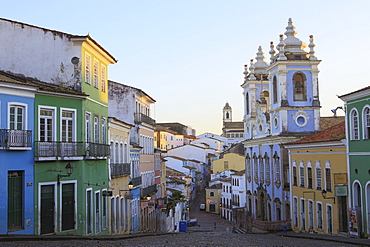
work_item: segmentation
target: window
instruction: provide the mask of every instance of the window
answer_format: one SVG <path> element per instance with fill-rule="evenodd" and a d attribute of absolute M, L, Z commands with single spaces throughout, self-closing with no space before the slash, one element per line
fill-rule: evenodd
<path fill-rule="evenodd" d="M 273 102 L 274 104 L 278 102 L 278 98 L 277 87 L 277 81 L 276 76 L 274 76 L 273 81 Z"/>
<path fill-rule="evenodd" d="M 25 106 L 15 105 L 10 105 L 9 108 L 9 129 L 12 130 L 25 130 L 26 126 L 25 125 Z"/>
<path fill-rule="evenodd" d="M 264 161 L 262 157 L 259 158 L 260 175 L 260 183 L 262 183 L 263 185 L 264 181 Z"/>
<path fill-rule="evenodd" d="M 270 182 L 270 167 L 269 158 L 266 153 L 264 159 L 265 160 L 266 174 L 266 182 L 269 186 Z"/>
<path fill-rule="evenodd" d="M 98 70 L 98 62 L 94 60 L 93 76 L 94 86 L 96 88 L 100 87 L 99 86 Z"/>
<path fill-rule="evenodd" d="M 214 192 L 210 192 L 210 197 L 214 197 Z"/>
<path fill-rule="evenodd" d="M 62 109 L 61 116 L 61 141 L 64 142 L 71 142 L 75 140 L 75 120 L 74 122 L 75 115 L 75 111 Z"/>
<path fill-rule="evenodd" d="M 106 90 L 106 67 L 102 65 L 101 66 L 101 88 L 102 92 L 105 92 Z"/>
<path fill-rule="evenodd" d="M 300 177 L 300 187 L 304 187 L 304 167 L 302 166 L 299 167 Z"/>
<path fill-rule="evenodd" d="M 258 182 L 258 160 L 256 156 L 255 155 L 253 161 L 254 159 L 254 180 L 257 184 Z"/>
<path fill-rule="evenodd" d="M 249 101 L 249 94 L 247 91 L 246 96 L 246 114 L 249 115 L 250 114 Z"/>
<path fill-rule="evenodd" d="M 90 57 L 87 53 L 85 56 L 85 82 L 89 84 L 90 84 Z"/>
<path fill-rule="evenodd" d="M 39 140 L 42 142 L 50 142 L 55 140 L 55 132 L 54 134 L 55 128 L 55 124 L 54 120 L 55 116 L 55 108 L 40 108 L 39 111 Z"/>
<path fill-rule="evenodd" d="M 297 186 L 297 167 L 294 166 L 293 169 L 292 173 L 293 171 L 293 185 Z"/>
<path fill-rule="evenodd" d="M 247 175 L 247 179 L 249 183 L 251 180 L 251 171 L 252 169 L 251 164 L 251 160 L 249 156 L 249 154 L 247 154 L 246 161 Z"/>
<path fill-rule="evenodd" d="M 228 161 L 224 161 L 224 169 L 227 170 L 228 170 L 229 166 Z"/>
<path fill-rule="evenodd" d="M 317 190 L 321 190 L 322 188 L 322 179 L 321 170 L 320 163 L 317 163 L 316 166 L 316 188 Z"/>
<path fill-rule="evenodd" d="M 331 169 L 329 168 L 325 168 L 325 175 L 326 191 L 332 192 L 330 191 L 332 191 L 331 180 Z"/>
<path fill-rule="evenodd" d="M 294 226 L 297 227 L 298 227 L 298 199 L 295 197 L 294 196 L 293 205 L 294 221 Z"/>
<path fill-rule="evenodd" d="M 307 186 L 308 188 L 312 188 L 312 169 L 313 168 L 309 167 L 307 169 Z"/>
<path fill-rule="evenodd" d="M 366 107 L 363 113 L 363 129 L 364 137 L 362 138 L 366 139 L 370 139 L 370 108 L 368 107 Z"/>
<path fill-rule="evenodd" d="M 91 142 L 91 114 L 87 112 L 86 111 L 85 120 L 85 126 L 86 130 L 85 128 L 86 134 L 86 142 L 89 143 Z"/>
<path fill-rule="evenodd" d="M 352 110 L 350 117 L 351 125 L 351 140 L 359 140 L 359 133 L 358 118 L 358 114 L 356 110 Z"/>
<path fill-rule="evenodd" d="M 107 138 L 107 129 L 106 122 L 106 118 L 102 118 L 101 120 L 102 130 L 102 137 L 101 142 L 102 144 L 106 144 Z"/>
<path fill-rule="evenodd" d="M 95 143 L 99 143 L 99 126 L 100 128 L 99 123 L 99 117 L 95 115 L 94 118 L 94 141 Z"/>
<path fill-rule="evenodd" d="M 280 164 L 279 159 L 280 159 L 275 151 L 274 157 L 275 173 L 275 181 L 278 185 L 280 182 Z"/>
<path fill-rule="evenodd" d="M 323 227 L 322 222 L 323 222 L 323 218 L 322 205 L 321 203 L 317 203 L 317 225 L 318 223 L 317 227 L 320 229 L 324 228 Z"/>
<path fill-rule="evenodd" d="M 305 77 L 303 73 L 299 72 L 298 72 L 294 74 L 293 79 L 294 101 L 301 101 L 306 100 L 306 94 Z"/>

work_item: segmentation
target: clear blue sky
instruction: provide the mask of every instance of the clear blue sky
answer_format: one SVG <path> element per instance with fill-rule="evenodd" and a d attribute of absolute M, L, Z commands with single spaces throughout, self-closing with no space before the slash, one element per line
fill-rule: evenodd
<path fill-rule="evenodd" d="M 142 89 L 157 101 L 153 110 L 153 117 L 159 122 L 180 122 L 196 129 L 198 134 L 209 132 L 220 134 L 222 122 L 222 109 L 227 101 L 233 109 L 233 121 L 241 121 L 244 111 L 242 94 L 243 72 L 244 64 L 249 64 L 250 58 L 255 58 L 258 46 L 262 45 L 267 61 L 269 61 L 269 42 L 278 43 L 279 34 L 284 33 L 288 18 L 292 18 L 298 32 L 297 37 L 308 44 L 308 35 L 314 34 L 317 58 L 322 60 L 319 77 L 320 97 L 322 107 L 321 116 L 333 115 L 329 110 L 344 104 L 335 95 L 341 95 L 368 86 L 370 80 L 367 74 L 370 64 L 370 1 L 317 0 L 305 1 L 287 0 L 283 1 L 213 0 L 137 0 L 75 1 L 67 0 L 61 1 L 21 0 L 19 1 L 3 1 L 1 5 L 1 17 L 63 32 L 79 35 L 89 34 L 118 60 L 117 64 L 109 66 L 109 79 Z"/>

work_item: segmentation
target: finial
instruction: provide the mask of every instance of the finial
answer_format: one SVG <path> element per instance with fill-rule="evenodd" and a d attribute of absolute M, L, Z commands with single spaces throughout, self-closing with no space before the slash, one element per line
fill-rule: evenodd
<path fill-rule="evenodd" d="M 286 32 L 284 34 L 288 37 L 294 37 L 297 32 L 295 31 L 296 27 L 292 25 L 294 24 L 293 23 L 292 18 L 289 18 L 288 21 L 288 26 L 286 28 Z"/>
<path fill-rule="evenodd" d="M 278 52 L 279 50 L 279 55 L 278 60 L 287 60 L 287 59 L 284 53 L 285 52 L 284 48 L 286 44 L 284 42 L 284 35 L 282 34 L 280 34 L 280 41 L 278 45 L 277 46 Z"/>
<path fill-rule="evenodd" d="M 313 35 L 311 35 L 310 34 L 309 39 L 310 42 L 308 46 L 310 49 L 309 54 L 310 52 L 310 56 L 309 60 L 317 60 L 317 57 L 314 56 L 315 50 L 314 52 L 314 47 L 315 47 Z"/>
<path fill-rule="evenodd" d="M 273 41 L 271 41 L 270 44 L 270 52 L 269 50 L 270 58 L 270 63 L 273 63 L 273 59 L 275 55 L 276 51 L 275 52 Z"/>
<path fill-rule="evenodd" d="M 258 51 L 256 54 L 257 56 L 256 55 L 256 60 L 258 61 L 262 60 L 261 61 L 265 58 L 264 55 L 264 54 L 262 50 L 262 46 L 259 46 Z"/>
<path fill-rule="evenodd" d="M 250 62 L 250 66 L 249 71 L 250 69 L 250 75 L 249 79 L 253 80 L 257 79 L 256 78 L 254 74 L 255 67 L 253 61 L 255 60 L 251 59 Z"/>
<path fill-rule="evenodd" d="M 248 66 L 246 63 L 244 66 L 244 70 L 243 74 L 245 75 L 244 78 L 246 81 L 249 73 L 248 70 Z"/>

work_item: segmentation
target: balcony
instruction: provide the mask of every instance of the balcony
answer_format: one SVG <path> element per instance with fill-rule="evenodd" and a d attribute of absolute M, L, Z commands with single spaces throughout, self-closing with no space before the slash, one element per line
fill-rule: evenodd
<path fill-rule="evenodd" d="M 35 157 L 53 157 L 55 158 L 60 157 L 64 158 L 65 157 L 80 157 L 85 155 L 85 146 L 83 142 L 42 142 L 38 141 L 40 142 L 35 142 Z"/>
<path fill-rule="evenodd" d="M 143 122 L 150 125 L 154 127 L 156 126 L 156 121 L 148 116 L 144 114 L 140 113 L 135 113 L 135 120 L 134 120 L 136 124 L 141 124 Z"/>
<path fill-rule="evenodd" d="M 105 158 L 109 157 L 110 152 L 109 145 L 103 144 L 90 143 L 78 142 L 60 142 L 56 141 L 50 142 L 43 142 L 39 141 L 35 143 L 35 156 L 38 160 L 43 159 L 74 159 L 72 160 L 87 158 L 99 158 L 97 157 Z"/>
<path fill-rule="evenodd" d="M 134 186 L 137 186 L 142 184 L 142 180 L 141 176 L 133 178 L 132 177 L 132 182 Z"/>
<path fill-rule="evenodd" d="M 141 197 L 147 197 L 145 196 L 150 195 L 157 192 L 156 184 L 155 184 L 144 188 L 142 188 L 141 193 Z"/>
<path fill-rule="evenodd" d="M 0 132 L 0 148 L 8 149 L 23 150 L 21 149 L 27 150 L 31 150 L 32 146 L 32 131 L 30 130 L 15 130 L 1 129 Z"/>
<path fill-rule="evenodd" d="M 101 157 L 105 158 L 110 156 L 110 146 L 106 144 L 94 143 L 86 143 L 86 156 L 89 157 Z"/>
<path fill-rule="evenodd" d="M 130 163 L 124 163 L 120 164 L 110 164 L 111 173 L 111 177 L 114 178 L 116 178 L 130 175 Z"/>

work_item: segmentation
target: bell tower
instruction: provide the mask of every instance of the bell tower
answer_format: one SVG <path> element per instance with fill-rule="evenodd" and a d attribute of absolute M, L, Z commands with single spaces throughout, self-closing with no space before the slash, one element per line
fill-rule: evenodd
<path fill-rule="evenodd" d="M 232 122 L 232 109 L 227 101 L 223 109 L 223 120 L 224 124 L 226 122 Z"/>

